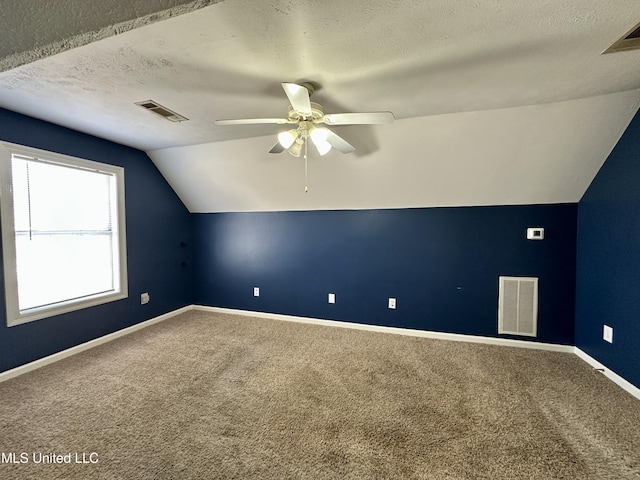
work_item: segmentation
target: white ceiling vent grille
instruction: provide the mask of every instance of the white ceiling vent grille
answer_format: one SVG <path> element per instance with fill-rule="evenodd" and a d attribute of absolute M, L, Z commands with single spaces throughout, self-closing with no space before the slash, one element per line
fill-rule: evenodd
<path fill-rule="evenodd" d="M 602 53 L 604 54 L 630 50 L 640 49 L 640 22 L 634 26 L 634 27 L 607 49 Z"/>
<path fill-rule="evenodd" d="M 498 329 L 498 334 L 509 334 L 537 337 L 538 289 L 538 278 L 532 277 L 513 277 L 499 276 L 499 283 Z"/>
<path fill-rule="evenodd" d="M 153 112 L 166 119 L 173 122 L 181 122 L 189 119 L 163 106 L 152 100 L 148 100 L 140 102 L 136 102 L 136 104 L 148 110 Z"/>

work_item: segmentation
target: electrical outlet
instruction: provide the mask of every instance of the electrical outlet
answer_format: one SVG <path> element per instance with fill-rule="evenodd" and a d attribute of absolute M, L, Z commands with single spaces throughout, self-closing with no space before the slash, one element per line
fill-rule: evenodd
<path fill-rule="evenodd" d="M 333 304 L 336 302 L 335 294 L 333 293 L 329 293 L 328 296 L 328 303 Z"/>
<path fill-rule="evenodd" d="M 146 293 L 142 293 L 140 298 L 141 304 L 145 304 L 149 303 L 150 299 L 150 296 L 148 292 L 144 292 Z"/>
<path fill-rule="evenodd" d="M 260 291 L 259 287 L 254 287 L 253 289 L 253 293 L 254 297 L 259 297 L 260 295 Z"/>
<path fill-rule="evenodd" d="M 613 343 L 613 328 L 607 325 L 603 325 L 603 339 L 609 343 Z"/>
<path fill-rule="evenodd" d="M 389 298 L 388 301 L 388 308 L 391 309 L 396 309 L 396 298 Z"/>

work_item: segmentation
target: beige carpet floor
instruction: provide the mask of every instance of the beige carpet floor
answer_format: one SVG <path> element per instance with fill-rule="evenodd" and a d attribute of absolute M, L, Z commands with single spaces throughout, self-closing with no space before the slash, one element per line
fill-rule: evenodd
<path fill-rule="evenodd" d="M 640 479 L 640 402 L 571 354 L 446 341 L 192 311 L 101 346 L 0 384 L 0 450 L 4 455 L 0 471 L 1 479 L 432 479 Z M 71 463 L 34 463 L 50 454 L 71 454 Z M 25 452 L 29 463 L 6 463 L 13 451 L 17 462 Z"/>

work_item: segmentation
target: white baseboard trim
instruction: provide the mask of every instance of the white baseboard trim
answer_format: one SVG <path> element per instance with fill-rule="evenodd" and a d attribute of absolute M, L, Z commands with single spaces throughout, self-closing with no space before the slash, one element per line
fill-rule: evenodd
<path fill-rule="evenodd" d="M 196 310 L 230 314 L 294 322 L 370 331 L 426 338 L 503 346 L 543 350 L 568 353 L 574 353 L 574 346 L 553 344 L 518 340 L 459 334 L 448 333 L 391 327 L 322 319 L 243 310 L 239 310 L 220 307 L 212 307 L 195 305 L 192 307 Z"/>
<path fill-rule="evenodd" d="M 609 369 L 577 347 L 566 345 L 561 345 L 527 341 L 419 330 L 347 322 L 253 311 L 195 305 L 189 305 L 142 322 L 34 361 L 0 373 L 0 383 L 10 379 L 111 341 L 134 332 L 191 310 L 196 310 L 285 321 L 377 332 L 443 340 L 456 341 L 522 348 L 534 349 L 576 354 L 580 358 L 594 368 L 600 370 L 609 379 L 636 398 L 640 400 L 640 389 Z"/>
<path fill-rule="evenodd" d="M 138 330 L 163 321 L 180 314 L 193 309 L 193 305 L 190 305 L 167 313 L 103 336 L 31 362 L 0 373 L 0 383 L 10 379 L 58 361 L 81 352 L 111 341 L 123 336 L 130 334 Z"/>
<path fill-rule="evenodd" d="M 635 397 L 640 400 L 640 389 L 611 370 L 577 347 L 574 347 L 574 353 L 581 359 L 596 369 L 602 372 L 604 376 L 605 376 L 626 391 Z"/>

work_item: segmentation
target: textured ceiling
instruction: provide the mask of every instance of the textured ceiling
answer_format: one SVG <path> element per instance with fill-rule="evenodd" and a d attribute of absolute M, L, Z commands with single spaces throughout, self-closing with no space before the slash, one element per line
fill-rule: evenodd
<path fill-rule="evenodd" d="M 145 150 L 193 211 L 458 205 L 577 201 L 637 108 L 640 95 L 640 51 L 600 54 L 640 19 L 640 1 L 603 2 L 599 0 L 470 0 L 340 1 L 336 0 L 208 1 L 104 1 L 89 10 L 80 0 L 19 2 L 5 14 L 0 35 L 4 58 L 0 59 L 0 106 Z M 391 110 L 400 121 L 393 125 L 335 128 L 359 150 L 348 157 L 333 152 L 322 159 L 310 159 L 327 180 L 325 200 L 300 200 L 296 189 L 300 181 L 299 160 L 263 155 L 274 143 L 275 126 L 217 127 L 212 122 L 218 118 L 285 116 L 287 104 L 280 82 L 312 80 L 322 87 L 313 97 L 327 112 Z M 133 104 L 150 98 L 189 118 L 188 122 L 170 123 Z M 493 181 L 515 160 L 522 172 L 503 193 L 490 195 L 484 190 L 497 188 Z M 263 172 L 270 182 L 254 186 L 255 172 Z M 412 184 L 424 175 L 429 192 Z M 389 174 L 395 179 L 391 187 L 380 190 Z M 442 188 L 448 184 L 468 187 L 451 198 L 459 188 Z M 560 150 L 564 155 L 550 163 L 549 155 Z M 544 178 L 558 179 L 556 188 L 545 184 Z M 544 164 L 544 175 L 527 176 L 526 172 L 539 172 Z M 33 26 L 43 26 L 41 36 L 34 35 Z M 204 155 L 195 165 L 192 154 Z M 388 162 L 388 170 L 373 168 Z"/>
<path fill-rule="evenodd" d="M 137 0 L 89 2 L 82 0 L 11 0 L 3 2 L 0 26 L 2 30 L 0 48 L 0 71 L 11 69 L 34 61 L 41 58 L 74 48 L 145 25 L 195 10 L 214 3 L 220 0 Z"/>

